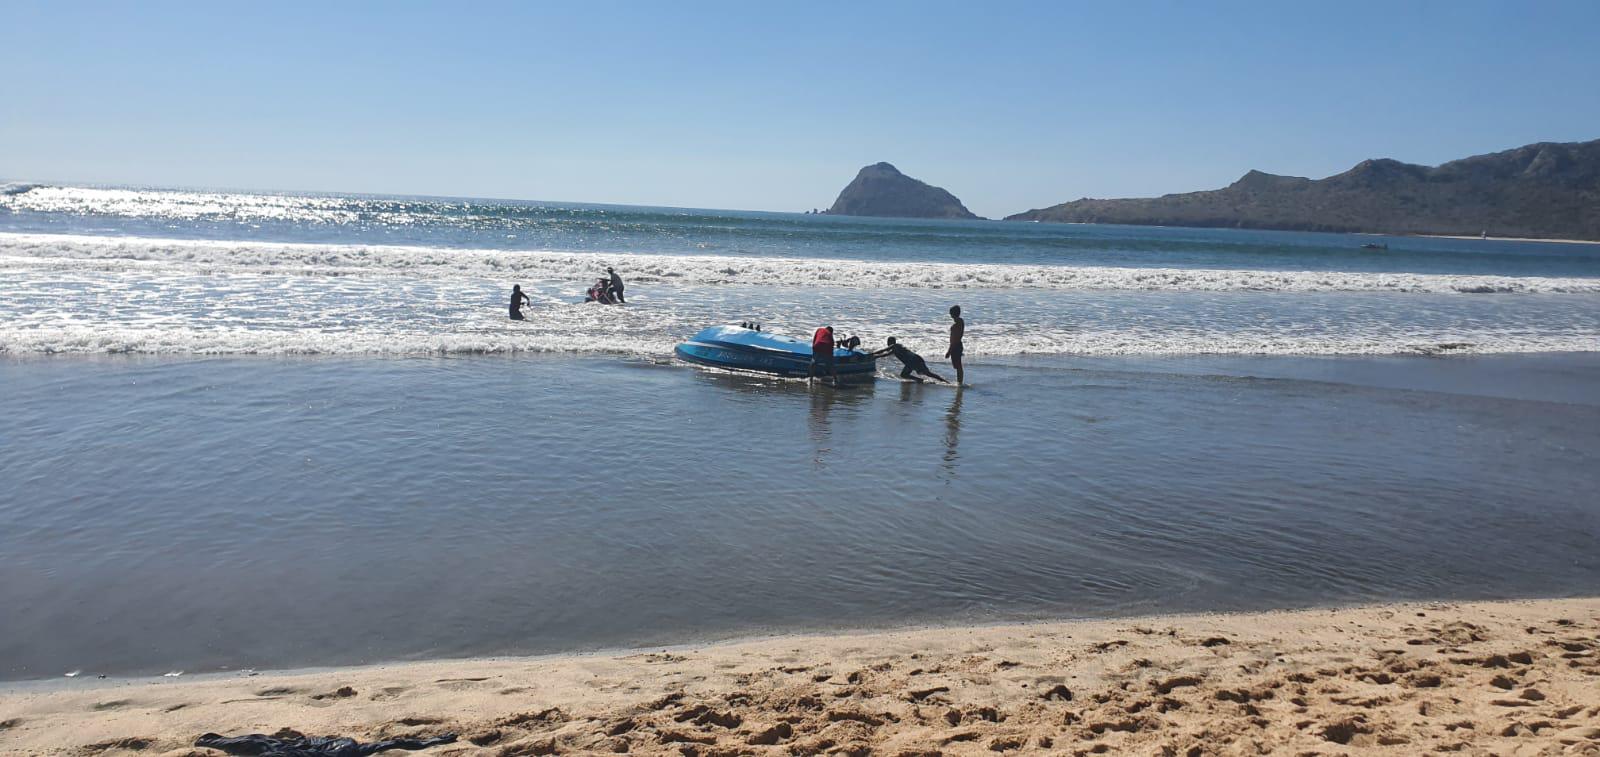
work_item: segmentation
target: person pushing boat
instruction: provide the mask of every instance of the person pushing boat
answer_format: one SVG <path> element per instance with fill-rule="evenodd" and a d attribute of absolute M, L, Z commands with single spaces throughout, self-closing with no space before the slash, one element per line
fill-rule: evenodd
<path fill-rule="evenodd" d="M 818 374 L 819 369 L 826 368 L 832 376 L 835 385 L 838 385 L 838 370 L 834 354 L 835 342 L 833 329 L 829 325 L 824 325 L 815 331 L 812 342 L 812 361 L 807 377 L 809 382 Z"/>
<path fill-rule="evenodd" d="M 903 369 L 900 374 L 901 378 L 923 383 L 923 379 L 915 374 L 921 374 L 937 380 L 943 383 L 950 383 L 945 379 L 930 370 L 924 358 L 898 343 L 896 337 L 887 337 L 887 347 L 870 354 L 874 357 L 882 357 L 892 355 L 902 363 Z"/>

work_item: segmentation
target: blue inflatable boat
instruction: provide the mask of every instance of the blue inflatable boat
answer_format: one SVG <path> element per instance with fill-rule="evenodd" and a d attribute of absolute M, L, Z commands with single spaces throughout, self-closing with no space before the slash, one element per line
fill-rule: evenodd
<path fill-rule="evenodd" d="M 688 362 L 731 370 L 752 371 L 787 376 L 806 377 L 812 362 L 811 344 L 807 340 L 749 329 L 734 324 L 707 328 L 674 349 L 676 356 Z M 858 350 L 834 349 L 838 377 L 871 377 L 875 370 L 875 358 Z"/>

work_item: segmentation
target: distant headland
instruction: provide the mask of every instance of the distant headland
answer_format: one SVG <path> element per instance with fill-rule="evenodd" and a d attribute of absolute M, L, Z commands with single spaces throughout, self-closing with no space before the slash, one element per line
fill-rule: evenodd
<path fill-rule="evenodd" d="M 1223 189 L 1136 199 L 1083 199 L 1009 216 L 1005 220 L 1443 235 L 1459 235 L 1600 240 L 1600 140 L 1577 143 L 1537 143 L 1497 153 L 1469 157 L 1430 167 L 1387 159 L 1365 160 L 1343 173 L 1317 180 L 1252 171 Z"/>
<path fill-rule="evenodd" d="M 1385 159 L 1365 160 L 1343 173 L 1316 180 L 1251 170 L 1227 188 L 1134 199 L 1081 199 L 1008 216 L 1003 220 L 1018 221 L 1269 229 L 1337 232 L 1575 240 L 1600 240 L 1600 140 L 1570 143 L 1542 142 L 1500 152 L 1469 157 L 1432 167 Z M 829 209 L 818 212 L 836 215 L 920 218 L 978 219 L 950 192 L 904 175 L 891 164 L 882 162 L 862 168 Z"/>

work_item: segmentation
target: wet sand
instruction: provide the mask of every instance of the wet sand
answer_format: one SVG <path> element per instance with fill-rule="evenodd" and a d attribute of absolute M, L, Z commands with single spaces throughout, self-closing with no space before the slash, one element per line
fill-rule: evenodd
<path fill-rule="evenodd" d="M 0 753 L 218 755 L 188 746 L 201 734 L 292 731 L 369 738 L 456 732 L 461 740 L 420 754 L 530 755 L 599 753 L 724 755 L 836 754 L 913 755 L 1020 753 L 1253 754 L 1417 754 L 1436 751 L 1469 754 L 1600 754 L 1600 598 L 1454 604 L 1391 604 L 1356 608 L 1222 615 L 1196 615 L 777 638 L 662 650 L 512 659 L 444 661 L 294 673 L 125 681 L 80 678 L 0 688 Z"/>
<path fill-rule="evenodd" d="M 1243 612 L 1412 600 L 1461 601 L 1591 595 L 1600 584 L 1600 444 L 1600 353 L 1422 357 L 1141 357 L 985 361 L 967 391 L 886 380 L 842 391 L 632 360 L 546 356 L 436 358 L 179 359 L 155 357 L 0 359 L 0 440 L 0 506 L 0 609 L 0 648 L 0 680 L 56 679 L 69 670 L 132 676 L 548 654 L 719 641 L 776 633 L 815 633 L 1186 612 Z"/>

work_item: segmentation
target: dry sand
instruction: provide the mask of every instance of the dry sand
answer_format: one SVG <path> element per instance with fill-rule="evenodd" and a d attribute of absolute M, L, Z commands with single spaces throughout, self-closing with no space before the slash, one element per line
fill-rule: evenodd
<path fill-rule="evenodd" d="M 303 673 L 129 682 L 74 680 L 0 690 L 0 753 L 215 755 L 189 746 L 199 734 L 295 731 L 362 738 L 458 732 L 461 741 L 416 754 L 530 755 L 600 753 L 723 755 L 1137 754 L 1600 754 L 1600 598 L 1468 604 L 1413 604 L 1261 614 L 1203 615 L 777 638 L 652 652 L 422 663 Z"/>

